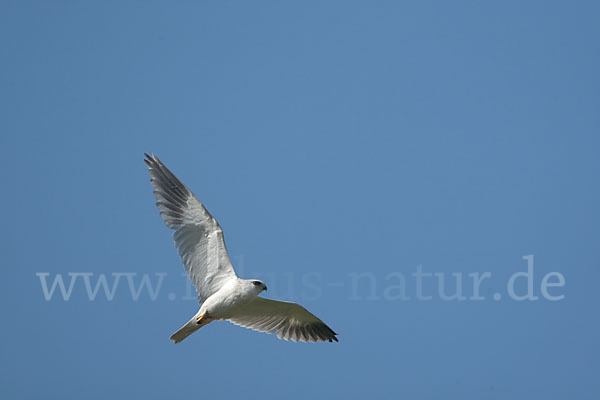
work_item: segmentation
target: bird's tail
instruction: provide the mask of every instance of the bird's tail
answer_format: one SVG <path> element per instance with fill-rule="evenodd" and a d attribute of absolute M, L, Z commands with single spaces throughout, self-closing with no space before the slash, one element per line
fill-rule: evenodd
<path fill-rule="evenodd" d="M 204 314 L 202 314 L 199 312 L 189 321 L 171 336 L 170 339 L 174 341 L 174 343 L 179 343 L 193 333 L 202 327 L 213 321 L 213 319 Z"/>

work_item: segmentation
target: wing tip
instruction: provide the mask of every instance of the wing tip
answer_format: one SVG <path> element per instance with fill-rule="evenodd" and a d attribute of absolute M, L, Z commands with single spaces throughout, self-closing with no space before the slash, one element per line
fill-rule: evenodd
<path fill-rule="evenodd" d="M 156 168 L 156 160 L 152 157 L 154 157 L 154 155 L 153 153 L 151 157 L 148 153 L 144 153 L 145 159 L 144 157 L 144 162 L 148 167 L 151 170 L 155 168 Z"/>

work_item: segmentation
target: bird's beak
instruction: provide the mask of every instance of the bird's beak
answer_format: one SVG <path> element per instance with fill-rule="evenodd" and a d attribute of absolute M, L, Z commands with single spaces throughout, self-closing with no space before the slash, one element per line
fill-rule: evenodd
<path fill-rule="evenodd" d="M 266 285 L 265 284 L 264 291 L 267 291 L 268 289 Z"/>

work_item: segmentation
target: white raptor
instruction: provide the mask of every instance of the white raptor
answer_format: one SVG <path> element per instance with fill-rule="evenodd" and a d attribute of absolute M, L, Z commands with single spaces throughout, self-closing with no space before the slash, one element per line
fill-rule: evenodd
<path fill-rule="evenodd" d="M 271 300 L 257 296 L 268 287 L 261 281 L 254 279 L 240 279 L 235 273 L 227 252 L 221 227 L 191 191 L 154 155 L 145 154 L 145 162 L 148 166 L 156 200 L 156 204 L 167 227 L 175 230 L 174 241 L 187 273 L 198 293 L 200 309 L 192 319 L 170 337 L 177 344 L 197 330 L 215 320 L 227 320 L 237 325 L 267 333 L 276 333 L 279 339 L 308 342 L 329 341 L 338 341 L 337 334 L 317 317 L 296 303 Z"/>

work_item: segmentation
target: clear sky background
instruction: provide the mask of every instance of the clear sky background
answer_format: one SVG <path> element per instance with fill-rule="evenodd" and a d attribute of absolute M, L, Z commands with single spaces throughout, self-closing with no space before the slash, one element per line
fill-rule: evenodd
<path fill-rule="evenodd" d="M 595 2 L 531 1 L 325 1 L 101 1 L 1 1 L 0 6 L 0 170 L 3 218 L 0 241 L 2 263 L 0 389 L 1 398 L 243 398 L 565 399 L 597 399 L 600 392 L 598 355 L 599 217 L 599 4 Z M 293 344 L 222 322 L 210 324 L 177 346 L 167 338 L 197 311 L 196 301 L 186 299 L 183 271 L 169 232 L 158 216 L 142 152 L 155 152 L 195 193 L 222 224 L 233 261 L 241 276 L 263 278 L 269 287 L 266 296 L 301 302 L 339 333 L 340 343 Z M 91 302 L 81 277 L 77 278 L 68 302 L 57 293 L 47 302 L 38 275 L 42 271 L 51 275 L 88 272 L 93 286 L 101 274 L 136 273 L 134 283 L 147 273 L 153 283 L 166 272 L 155 301 L 145 289 L 134 302 L 123 276 L 111 302 L 101 291 Z M 413 274 L 420 264 L 424 272 L 445 274 L 446 293 L 454 292 L 452 273 L 461 273 L 465 296 L 473 296 L 471 273 L 492 273 L 481 285 L 482 300 L 446 301 L 439 297 L 437 277 L 425 278 L 422 292 L 432 300 L 418 300 Z M 533 293 L 539 300 L 513 301 L 506 290 L 510 276 L 527 268 L 526 255 L 534 255 Z M 551 271 L 564 275 L 565 286 L 549 288 L 549 294 L 565 298 L 552 302 L 541 295 L 541 279 Z M 406 278 L 406 301 L 391 296 L 400 272 Z M 514 290 L 521 295 L 527 291 L 526 279 L 520 277 Z M 353 273 L 371 273 L 353 283 Z"/>

